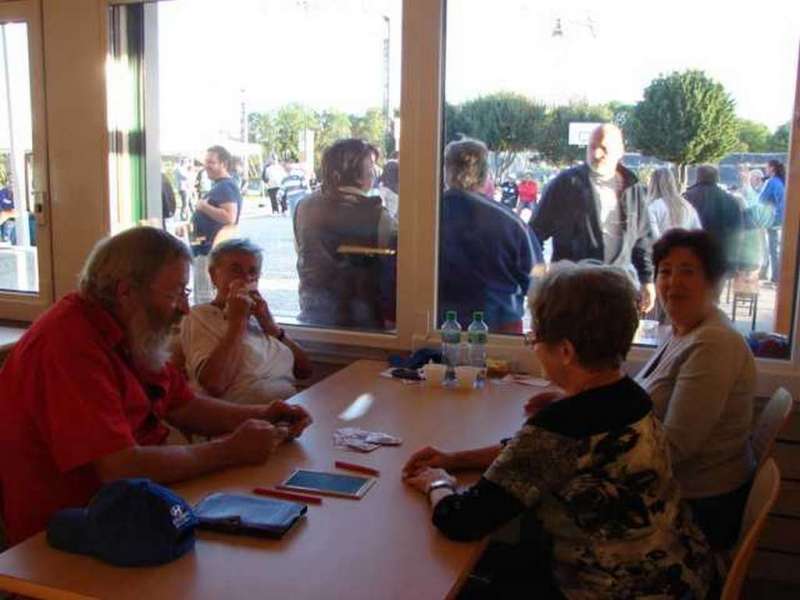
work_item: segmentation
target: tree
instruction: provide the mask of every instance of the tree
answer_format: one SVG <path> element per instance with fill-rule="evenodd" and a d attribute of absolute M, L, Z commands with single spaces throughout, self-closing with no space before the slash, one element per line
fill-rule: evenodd
<path fill-rule="evenodd" d="M 319 129 L 316 137 L 315 150 L 315 165 L 321 165 L 321 157 L 323 152 L 337 140 L 344 139 L 352 137 L 351 127 L 351 123 L 350 119 L 346 113 L 334 109 L 330 109 L 320 113 L 318 116 Z"/>
<path fill-rule="evenodd" d="M 292 103 L 283 106 L 277 112 L 273 120 L 274 128 L 274 148 L 280 160 L 297 162 L 300 157 L 300 134 L 306 130 L 318 130 L 318 125 L 316 115 L 312 110 L 299 103 Z"/>
<path fill-rule="evenodd" d="M 788 152 L 790 139 L 790 122 L 788 122 L 778 127 L 772 135 L 769 142 L 769 151 L 776 152 Z"/>
<path fill-rule="evenodd" d="M 460 106 L 447 103 L 445 103 L 444 110 L 444 136 L 445 144 L 467 137 L 473 136 L 469 129 L 469 123 L 464 120 Z"/>
<path fill-rule="evenodd" d="M 633 130 L 638 148 L 644 153 L 677 164 L 681 184 L 686 181 L 686 165 L 715 161 L 737 148 L 739 128 L 734 108 L 734 102 L 723 86 L 698 70 L 688 70 L 658 77 L 645 89 L 643 100 L 637 104 L 633 114 Z"/>
<path fill-rule="evenodd" d="M 349 115 L 353 137 L 363 139 L 385 152 L 384 141 L 385 143 L 386 121 L 382 110 L 378 108 L 369 108 L 364 115 Z"/>
<path fill-rule="evenodd" d="M 559 106 L 549 112 L 539 147 L 540 154 L 550 162 L 556 165 L 565 165 L 585 158 L 585 146 L 569 145 L 569 124 L 577 122 L 596 122 L 601 123 L 610 122 L 614 116 L 609 106 L 599 105 L 591 105 L 585 102 L 574 102 L 564 106 Z"/>
<path fill-rule="evenodd" d="M 273 119 L 269 113 L 263 112 L 254 112 L 248 114 L 248 142 L 261 144 L 264 150 L 264 154 L 268 156 L 275 152 L 275 131 Z"/>
<path fill-rule="evenodd" d="M 635 104 L 627 104 L 617 101 L 611 101 L 606 105 L 611 114 L 611 122 L 618 126 L 622 130 L 626 145 L 626 149 L 633 150 L 636 146 L 634 136 L 632 119 L 635 108 Z"/>
<path fill-rule="evenodd" d="M 457 120 L 466 135 L 482 140 L 496 156 L 494 177 L 502 181 L 506 172 L 514 162 L 520 152 L 534 150 L 540 137 L 545 118 L 546 111 L 544 106 L 520 94 L 505 92 L 499 92 L 474 99 L 464 103 L 457 112 Z"/>
<path fill-rule="evenodd" d="M 772 134 L 767 126 L 761 123 L 745 119 L 738 119 L 738 137 L 740 144 L 739 149 L 744 152 L 756 153 L 769 151 Z"/>

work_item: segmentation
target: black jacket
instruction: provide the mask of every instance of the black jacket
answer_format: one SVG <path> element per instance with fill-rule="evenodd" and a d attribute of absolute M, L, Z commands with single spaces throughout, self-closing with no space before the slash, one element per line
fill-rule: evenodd
<path fill-rule="evenodd" d="M 552 262 L 563 260 L 579 261 L 590 258 L 604 263 L 605 250 L 599 215 L 600 210 L 589 177 L 589 165 L 584 164 L 562 171 L 545 189 L 537 212 L 531 226 L 541 244 L 549 238 L 553 238 L 553 249 Z M 623 234 L 620 247 L 614 251 L 609 264 L 629 270 L 633 267 L 640 283 L 650 283 L 653 279 L 653 269 L 651 251 L 654 240 L 647 204 L 647 193 L 633 172 L 619 164 L 617 171 L 623 182 L 620 198 L 623 223 Z"/>

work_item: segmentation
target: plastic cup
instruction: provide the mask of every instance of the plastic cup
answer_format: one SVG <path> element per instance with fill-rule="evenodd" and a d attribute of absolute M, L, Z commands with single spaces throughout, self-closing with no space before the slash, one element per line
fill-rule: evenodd
<path fill-rule="evenodd" d="M 424 365 L 423 370 L 426 385 L 435 386 L 444 386 L 446 382 L 446 377 L 447 369 L 446 365 L 431 363 Z"/>
<path fill-rule="evenodd" d="M 475 388 L 479 376 L 482 370 L 481 368 L 473 366 L 459 366 L 455 368 L 455 374 L 456 386 L 458 389 L 469 390 Z"/>

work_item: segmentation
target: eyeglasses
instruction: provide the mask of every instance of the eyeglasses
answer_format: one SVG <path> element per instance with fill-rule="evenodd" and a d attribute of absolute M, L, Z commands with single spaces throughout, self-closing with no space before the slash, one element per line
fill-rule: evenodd
<path fill-rule="evenodd" d="M 192 292 L 192 289 L 187 287 L 182 290 L 178 292 L 170 291 L 163 290 L 155 287 L 151 287 L 151 289 L 161 294 L 165 297 L 169 299 L 174 303 L 182 301 L 188 302 Z"/>

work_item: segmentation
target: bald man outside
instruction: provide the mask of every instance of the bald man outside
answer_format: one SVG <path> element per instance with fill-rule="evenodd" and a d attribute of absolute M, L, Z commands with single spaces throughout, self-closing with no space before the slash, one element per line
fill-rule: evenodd
<path fill-rule="evenodd" d="M 552 262 L 563 260 L 577 261 L 591 259 L 625 269 L 640 287 L 640 307 L 643 312 L 650 311 L 654 302 L 653 270 L 651 252 L 653 237 L 647 205 L 647 192 L 634 173 L 620 164 L 625 150 L 621 131 L 615 125 L 605 124 L 593 130 L 586 152 L 586 163 L 562 171 L 545 189 L 536 215 L 531 225 L 537 237 L 542 243 L 549 238 L 553 239 Z"/>

